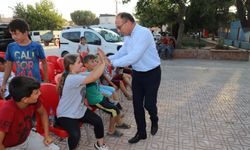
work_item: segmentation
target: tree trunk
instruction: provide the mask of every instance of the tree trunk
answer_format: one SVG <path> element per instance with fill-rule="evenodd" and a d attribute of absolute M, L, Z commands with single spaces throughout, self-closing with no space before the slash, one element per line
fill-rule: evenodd
<path fill-rule="evenodd" d="M 247 27 L 247 25 L 246 12 L 243 1 L 241 0 L 236 0 L 236 4 L 239 20 L 240 18 L 241 25 L 243 29 Z"/>
<path fill-rule="evenodd" d="M 247 12 L 247 26 L 245 27 L 246 31 L 250 31 L 250 0 L 246 0 L 245 4 Z"/>
<path fill-rule="evenodd" d="M 183 21 L 179 23 L 178 35 L 176 43 L 176 48 L 181 48 L 182 46 L 182 40 L 184 29 L 184 22 Z"/>
<path fill-rule="evenodd" d="M 178 2 L 179 8 L 179 14 L 177 19 L 178 25 L 179 23 L 178 35 L 176 43 L 176 48 L 181 48 L 182 46 L 182 41 L 184 29 L 184 19 L 186 12 L 186 8 L 185 3 L 181 0 L 176 0 L 177 4 Z"/>

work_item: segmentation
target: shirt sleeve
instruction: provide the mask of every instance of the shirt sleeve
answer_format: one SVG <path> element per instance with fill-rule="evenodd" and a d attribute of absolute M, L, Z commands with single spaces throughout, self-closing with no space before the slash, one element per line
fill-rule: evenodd
<path fill-rule="evenodd" d="M 147 49 L 151 43 L 145 41 L 150 41 L 150 36 L 147 31 L 143 30 L 138 34 L 136 34 L 133 40 L 130 44 L 133 44 L 130 46 L 125 47 L 128 54 L 123 56 L 118 59 L 115 59 L 111 60 L 111 63 L 116 67 L 123 67 L 131 65 L 137 62 L 144 54 Z M 132 49 L 127 49 L 130 48 Z"/>
<path fill-rule="evenodd" d="M 65 80 L 65 85 L 63 86 L 66 86 L 68 88 L 79 88 L 77 87 L 82 86 L 83 81 L 85 80 L 87 72 L 86 74 L 79 73 L 81 74 L 73 75 L 68 75 L 68 78 L 67 76 L 66 80 L 70 80 L 66 82 Z"/>
<path fill-rule="evenodd" d="M 6 107 L 2 107 L 4 108 L 1 108 L 0 113 L 1 114 L 0 117 L 0 130 L 7 133 L 8 132 L 10 128 L 12 123 L 13 123 L 14 113 L 15 112 L 11 110 Z"/>
<path fill-rule="evenodd" d="M 119 58 L 125 55 L 126 55 L 126 45 L 123 45 L 115 54 L 108 57 L 111 62 L 114 60 Z"/>
<path fill-rule="evenodd" d="M 15 61 L 14 60 L 11 56 L 11 50 L 13 46 L 13 43 L 9 43 L 11 44 L 8 44 L 7 49 L 5 55 L 5 60 L 11 61 Z"/>
<path fill-rule="evenodd" d="M 41 44 L 37 44 L 37 48 L 38 54 L 39 59 L 45 59 L 45 53 L 43 47 L 42 48 Z"/>

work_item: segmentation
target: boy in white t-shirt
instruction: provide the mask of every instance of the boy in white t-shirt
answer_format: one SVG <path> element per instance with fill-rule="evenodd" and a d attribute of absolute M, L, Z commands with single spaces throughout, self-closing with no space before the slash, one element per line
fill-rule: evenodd
<path fill-rule="evenodd" d="M 4 75 L 5 66 L 6 60 L 4 58 L 0 57 L 0 85 L 2 85 L 2 83 Z M 15 73 L 11 72 L 10 77 L 9 77 L 7 82 L 6 89 L 3 95 L 1 95 L 1 98 L 6 100 L 10 99 L 9 90 L 8 89 L 8 85 L 11 80 L 14 76 L 14 74 Z"/>

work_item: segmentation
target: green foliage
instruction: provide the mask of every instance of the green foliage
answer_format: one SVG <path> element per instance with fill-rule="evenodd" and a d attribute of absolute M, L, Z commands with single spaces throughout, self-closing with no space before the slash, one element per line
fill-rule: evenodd
<path fill-rule="evenodd" d="M 225 46 L 224 43 L 224 37 L 223 39 L 222 37 L 218 39 L 218 42 L 216 46 L 214 47 L 217 49 L 229 49 L 229 46 Z"/>
<path fill-rule="evenodd" d="M 206 46 L 206 42 L 202 40 L 196 39 L 198 38 L 187 37 L 183 37 L 182 42 L 182 46 L 185 47 L 192 48 L 205 47 Z"/>
<path fill-rule="evenodd" d="M 231 22 L 235 18 L 233 14 L 234 13 L 229 13 L 229 7 L 233 5 L 234 4 L 234 0 L 219 0 L 221 1 L 215 0 L 203 1 L 191 0 L 191 5 L 187 8 L 186 17 L 186 24 L 185 22 L 186 27 L 186 31 L 201 31 L 205 28 L 211 32 L 215 33 L 219 27 L 225 27 L 229 26 L 229 22 Z"/>
<path fill-rule="evenodd" d="M 58 12 L 54 10 L 54 4 L 49 0 L 43 0 L 39 3 L 36 3 L 34 8 L 32 5 L 27 5 L 26 7 L 21 3 L 17 3 L 17 4 L 14 8 L 14 17 L 18 18 L 22 18 L 26 20 L 28 23 L 30 27 L 30 30 L 56 30 L 61 29 L 64 24 L 65 24 L 65 20 L 62 17 L 62 16 L 57 13 Z"/>
<path fill-rule="evenodd" d="M 242 28 L 244 29 L 242 30 L 249 31 L 250 31 L 250 1 L 248 0 L 235 0 L 235 4 L 237 9 L 237 15 L 240 20 Z"/>
<path fill-rule="evenodd" d="M 77 10 L 70 14 L 72 21 L 77 25 L 86 25 L 86 26 L 95 24 L 99 22 L 99 20 L 100 19 L 96 18 L 95 14 L 90 11 Z"/>
<path fill-rule="evenodd" d="M 139 20 L 142 25 L 149 27 L 157 26 L 161 27 L 163 25 L 167 24 L 172 24 L 177 23 L 179 28 L 178 29 L 178 34 L 176 42 L 176 47 L 179 48 L 181 47 L 182 39 L 184 28 L 184 18 L 186 10 L 186 4 L 190 1 L 188 0 L 140 0 L 137 2 L 136 11 L 136 16 Z"/>
<path fill-rule="evenodd" d="M 139 19 L 140 23 L 141 24 L 148 27 L 156 26 L 160 26 L 165 25 L 165 24 L 170 22 L 174 22 L 177 16 L 176 9 L 176 5 L 169 2 L 169 0 L 139 0 L 137 3 L 136 8 L 136 12 L 135 16 Z"/>

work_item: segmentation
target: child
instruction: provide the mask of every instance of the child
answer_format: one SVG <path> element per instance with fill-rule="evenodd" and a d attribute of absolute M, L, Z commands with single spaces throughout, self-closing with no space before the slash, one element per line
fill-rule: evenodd
<path fill-rule="evenodd" d="M 9 90 L 12 100 L 6 101 L 0 108 L 0 148 L 1 150 L 6 148 L 8 150 L 25 149 L 30 150 L 34 149 L 45 150 L 56 150 L 60 148 L 52 143 L 52 139 L 49 134 L 48 117 L 45 109 L 42 105 L 38 98 L 40 94 L 39 87 L 40 89 L 40 83 L 34 79 L 29 77 L 23 76 L 17 76 L 19 77 L 14 77 L 11 81 L 9 85 Z M 41 119 L 45 133 L 44 138 L 39 134 L 33 131 L 32 130 L 32 117 L 36 111 L 38 112 L 41 118 Z"/>
<path fill-rule="evenodd" d="M 174 58 L 173 57 L 173 52 L 175 48 L 175 41 L 172 37 L 171 39 L 170 37 L 169 42 L 166 49 L 166 57 L 170 59 Z"/>
<path fill-rule="evenodd" d="M 118 127 L 128 129 L 130 128 L 130 126 L 122 122 L 119 108 L 110 102 L 108 98 L 102 95 L 102 94 L 100 91 L 99 85 L 97 81 L 87 84 L 86 92 L 86 96 L 90 105 L 93 105 L 103 110 L 103 111 L 108 113 L 111 114 L 110 120 L 109 129 L 107 134 L 111 136 L 119 137 L 123 135 L 124 134 L 115 129 Z M 96 69 L 97 68 L 99 64 L 96 63 L 94 55 L 86 55 L 84 59 L 84 66 L 89 70 L 87 71 L 92 71 Z"/>
<path fill-rule="evenodd" d="M 6 62 L 4 58 L 0 57 L 0 85 L 2 85 L 3 77 L 4 76 L 5 64 Z M 7 82 L 6 89 L 4 93 L 3 94 L 2 96 L 1 94 L 2 99 L 8 100 L 9 98 L 10 100 L 9 90 L 8 89 L 8 85 L 11 80 L 14 76 L 14 75 L 11 71 L 11 74 Z"/>
<path fill-rule="evenodd" d="M 125 96 L 128 100 L 132 100 L 132 95 L 130 94 L 129 93 L 126 86 L 127 84 L 130 89 L 131 87 L 129 76 L 128 74 L 125 74 L 119 71 L 120 70 L 121 70 L 120 68 L 116 68 L 115 75 L 114 74 L 113 78 L 111 74 L 113 74 L 112 71 L 113 70 L 109 71 L 107 70 L 109 69 L 105 69 L 103 76 L 104 77 L 103 84 L 112 86 L 113 87 L 116 89 L 120 89 Z"/>
<path fill-rule="evenodd" d="M 85 37 L 82 36 L 80 39 L 80 41 L 77 51 L 80 55 L 82 52 L 89 53 L 89 49 L 86 43 L 86 41 Z"/>
<path fill-rule="evenodd" d="M 108 149 L 104 143 L 104 128 L 103 123 L 100 117 L 90 110 L 84 105 L 83 100 L 85 97 L 86 88 L 86 84 L 96 81 L 101 75 L 103 71 L 105 65 L 103 61 L 95 70 L 94 70 L 89 74 L 82 74 L 82 68 L 83 64 L 82 63 L 79 55 L 67 54 L 64 58 L 64 64 L 65 70 L 62 76 L 58 86 L 58 90 L 61 96 L 57 109 L 57 114 L 59 125 L 63 127 L 69 134 L 68 143 L 69 149 L 71 150 L 76 148 L 79 142 L 81 134 L 80 133 L 80 122 L 88 123 L 94 125 L 94 132 L 98 142 L 94 145 L 97 150 L 106 150 Z M 103 56 L 100 56 L 102 60 Z"/>
<path fill-rule="evenodd" d="M 10 22 L 9 27 L 9 32 L 11 33 L 12 37 L 15 41 L 16 42 L 11 43 L 8 45 L 5 58 L 7 62 L 6 61 L 6 66 L 2 85 L 1 90 L 1 92 L 4 92 L 6 88 L 6 84 L 9 77 L 11 73 L 11 70 L 14 63 L 16 66 L 16 76 L 28 76 L 33 77 L 39 81 L 40 83 L 41 81 L 41 77 L 39 67 L 39 61 L 43 62 L 42 63 L 43 69 L 45 75 L 44 78 L 44 82 L 48 82 L 47 69 L 47 62 L 46 60 L 44 51 L 42 47 L 39 43 L 31 41 L 28 35 L 29 27 L 27 23 L 23 20 L 21 19 L 15 19 Z"/>

